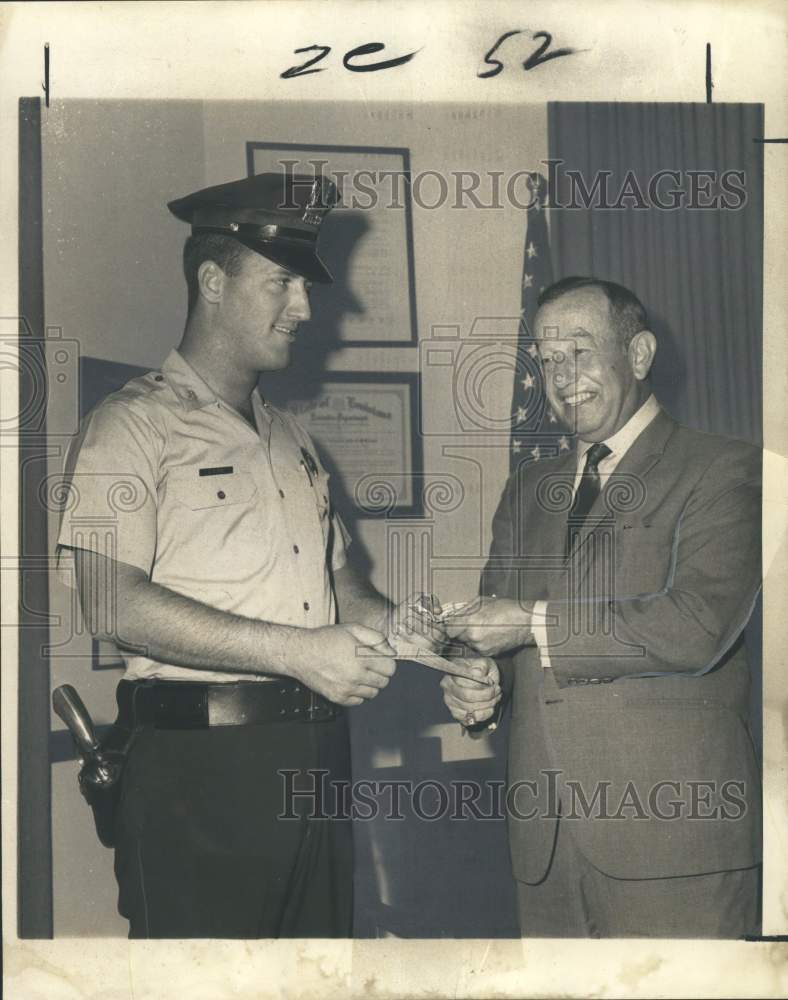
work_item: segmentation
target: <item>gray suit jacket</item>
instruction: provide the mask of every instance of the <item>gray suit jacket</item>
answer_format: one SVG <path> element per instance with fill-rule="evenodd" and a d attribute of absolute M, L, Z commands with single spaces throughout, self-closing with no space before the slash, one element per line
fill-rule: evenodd
<path fill-rule="evenodd" d="M 576 465 L 574 455 L 524 465 L 509 479 L 494 520 L 490 558 L 482 579 L 482 593 L 549 603 L 551 669 L 542 670 L 538 649 L 530 645 L 499 661 L 512 708 L 509 761 L 510 844 L 515 877 L 537 883 L 547 872 L 558 825 L 557 815 L 589 862 L 615 878 L 669 877 L 749 867 L 760 860 L 760 776 L 749 725 L 749 669 L 741 635 L 760 587 L 761 453 L 750 444 L 688 430 L 660 412 L 623 457 L 588 518 L 569 562 L 564 557 L 567 515 Z"/>

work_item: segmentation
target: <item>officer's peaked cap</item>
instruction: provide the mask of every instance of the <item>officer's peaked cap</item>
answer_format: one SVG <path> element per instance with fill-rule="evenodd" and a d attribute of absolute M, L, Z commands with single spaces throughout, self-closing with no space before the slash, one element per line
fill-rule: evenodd
<path fill-rule="evenodd" d="M 280 173 L 264 173 L 204 189 L 168 203 L 168 208 L 178 219 L 191 224 L 193 234 L 214 232 L 229 236 L 285 268 L 312 281 L 329 283 L 334 279 L 316 252 L 320 227 L 327 213 L 340 200 L 333 181 L 321 176 L 296 175 L 284 171 Z"/>

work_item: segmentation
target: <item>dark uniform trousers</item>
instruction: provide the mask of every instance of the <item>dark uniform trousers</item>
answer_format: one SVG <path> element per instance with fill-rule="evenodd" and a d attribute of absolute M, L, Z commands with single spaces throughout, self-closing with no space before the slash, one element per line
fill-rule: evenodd
<path fill-rule="evenodd" d="M 326 773 L 323 786 L 350 780 L 350 753 L 347 720 L 343 713 L 324 721 L 289 721 L 183 730 L 144 728 L 136 734 L 124 771 L 116 822 L 115 870 L 119 886 L 119 912 L 130 921 L 130 938 L 209 938 L 348 937 L 352 935 L 352 832 L 349 818 L 331 818 L 342 810 L 330 797 L 319 803 L 320 776 L 306 773 L 318 769 Z M 288 784 L 305 794 L 287 796 Z M 288 778 L 281 771 L 299 772 Z"/>

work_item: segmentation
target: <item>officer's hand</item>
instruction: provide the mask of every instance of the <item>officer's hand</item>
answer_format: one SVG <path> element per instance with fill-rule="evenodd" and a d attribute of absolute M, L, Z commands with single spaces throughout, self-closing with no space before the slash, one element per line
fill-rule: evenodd
<path fill-rule="evenodd" d="M 451 639 L 465 644 L 484 656 L 492 656 L 518 647 L 532 641 L 531 622 L 533 605 L 508 599 L 490 598 L 480 598 L 466 606 L 459 612 L 444 619 L 447 634 Z"/>
<path fill-rule="evenodd" d="M 362 625 L 353 623 L 306 630 L 299 637 L 302 643 L 292 671 L 303 684 L 335 703 L 345 706 L 357 706 L 374 697 L 388 684 L 396 669 L 393 652 L 382 633 Z"/>
<path fill-rule="evenodd" d="M 464 662 L 485 668 L 487 680 L 492 678 L 494 682 L 493 686 L 466 678 L 445 674 L 441 681 L 444 701 L 454 719 L 467 725 L 471 725 L 488 720 L 493 714 L 496 706 L 501 698 L 500 677 L 498 668 L 494 661 L 485 657 L 465 658 Z"/>

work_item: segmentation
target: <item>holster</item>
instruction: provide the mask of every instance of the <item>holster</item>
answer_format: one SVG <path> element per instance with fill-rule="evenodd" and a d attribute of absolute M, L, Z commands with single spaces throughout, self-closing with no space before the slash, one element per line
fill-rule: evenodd
<path fill-rule="evenodd" d="M 84 760 L 78 776 L 80 790 L 92 810 L 96 831 L 101 844 L 109 848 L 115 846 L 115 830 L 117 811 L 120 800 L 123 774 L 126 758 L 134 737 L 134 733 L 116 724 L 112 726 L 101 744 L 98 757 Z M 113 778 L 111 782 L 99 783 L 95 781 L 96 768 L 103 765 L 112 771 Z"/>

